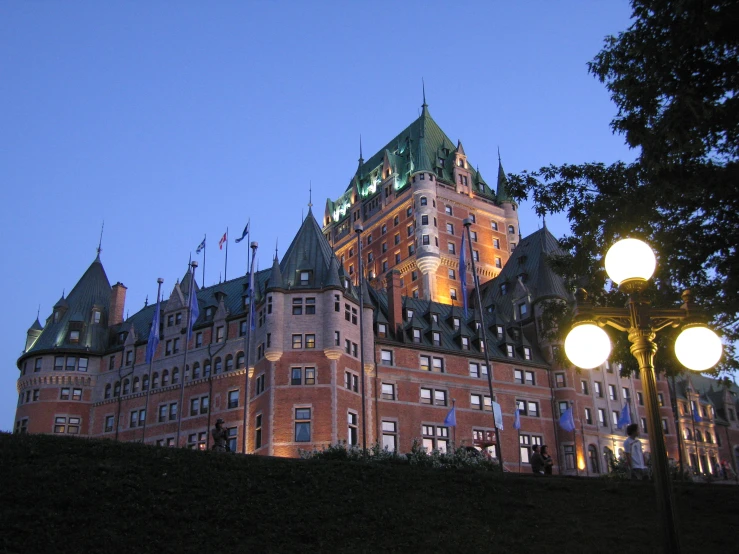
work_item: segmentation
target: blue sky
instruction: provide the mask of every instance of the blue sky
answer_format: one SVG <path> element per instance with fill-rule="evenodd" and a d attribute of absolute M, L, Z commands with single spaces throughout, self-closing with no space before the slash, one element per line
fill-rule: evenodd
<path fill-rule="evenodd" d="M 0 174 L 3 196 L 0 211 L 4 250 L 0 284 L 7 310 L 0 324 L 0 430 L 11 430 L 17 401 L 17 361 L 39 305 L 42 324 L 63 291 L 71 289 L 95 257 L 101 224 L 105 220 L 102 260 L 111 284 L 121 280 L 128 288 L 126 311 L 133 314 L 156 295 L 156 278 L 163 277 L 166 297 L 205 233 L 208 237 L 206 286 L 217 282 L 225 260 L 216 243 L 228 225 L 233 240 L 250 217 L 261 269 L 269 266 L 277 240 L 283 253 L 306 213 L 311 182 L 315 215 L 321 221 L 327 196 L 336 199 L 345 189 L 356 169 L 360 133 L 367 159 L 419 115 L 423 78 L 430 112 L 452 140 L 462 139 L 470 163 L 477 164 L 488 182 L 495 183 L 498 146 L 507 173 L 551 164 L 630 160 L 635 156 L 608 127 L 616 111 L 604 86 L 587 73 L 586 63 L 601 49 L 604 37 L 627 28 L 631 11 L 626 1 L 337 2 L 288 2 L 6 2 L 0 5 Z M 228 277 L 243 273 L 246 263 L 245 244 L 230 244 Z M 541 226 L 529 205 L 520 209 L 522 233 L 527 234 Z M 548 227 L 559 237 L 568 231 L 562 217 L 547 219 Z"/>

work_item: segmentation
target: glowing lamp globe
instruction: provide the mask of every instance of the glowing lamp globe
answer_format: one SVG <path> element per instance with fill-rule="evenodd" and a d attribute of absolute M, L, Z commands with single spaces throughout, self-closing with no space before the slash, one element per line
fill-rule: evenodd
<path fill-rule="evenodd" d="M 686 326 L 678 337 L 675 343 L 675 353 L 679 361 L 687 368 L 696 371 L 706 371 L 716 365 L 721 357 L 722 353 L 722 344 L 718 335 L 710 329 L 702 325 Z"/>
<path fill-rule="evenodd" d="M 573 327 L 566 337 L 564 346 L 567 357 L 574 365 L 583 369 L 591 369 L 599 366 L 607 360 L 611 350 L 611 345 L 610 340 L 607 334 L 603 329 L 592 323 L 583 323 Z"/>
<path fill-rule="evenodd" d="M 630 280 L 641 280 L 646 281 L 651 278 L 656 267 L 656 260 L 653 250 L 645 243 L 637 239 L 628 238 L 618 241 L 608 251 L 605 258 L 605 268 L 610 279 L 617 284 Z"/>

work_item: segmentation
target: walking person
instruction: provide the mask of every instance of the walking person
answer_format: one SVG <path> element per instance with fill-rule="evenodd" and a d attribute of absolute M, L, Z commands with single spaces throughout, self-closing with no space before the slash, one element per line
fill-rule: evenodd
<path fill-rule="evenodd" d="M 645 478 L 646 474 L 646 467 L 644 461 L 644 456 L 641 443 L 639 439 L 639 429 L 638 424 L 634 423 L 629 425 L 626 430 L 629 437 L 624 442 L 624 449 L 627 465 L 629 469 L 631 479 L 641 480 Z"/>
<path fill-rule="evenodd" d="M 211 432 L 213 438 L 214 444 L 212 449 L 217 452 L 225 452 L 230 451 L 227 441 L 228 431 L 223 428 L 224 420 L 219 418 L 216 422 L 215 428 Z"/>
<path fill-rule="evenodd" d="M 543 444 L 540 448 L 540 454 L 544 464 L 543 470 L 545 475 L 552 475 L 553 461 L 551 456 L 548 452 L 548 446 Z"/>

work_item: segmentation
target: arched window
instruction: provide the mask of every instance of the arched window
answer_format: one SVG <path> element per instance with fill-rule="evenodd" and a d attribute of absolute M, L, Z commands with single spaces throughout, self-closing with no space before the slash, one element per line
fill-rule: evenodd
<path fill-rule="evenodd" d="M 149 377 L 148 375 L 144 375 L 142 378 L 142 391 L 147 391 L 149 388 Z"/>
<path fill-rule="evenodd" d="M 689 428 L 685 428 L 684 431 L 684 435 L 686 440 L 692 440 L 692 434 L 690 429 Z"/>
<path fill-rule="evenodd" d="M 152 377 L 152 381 L 151 388 L 155 389 L 159 388 L 159 373 L 155 372 Z"/>
<path fill-rule="evenodd" d="M 706 431 L 705 434 L 705 441 L 708 443 L 712 444 L 713 442 L 713 438 L 710 432 Z"/>
<path fill-rule="evenodd" d="M 169 385 L 169 371 L 165 369 L 162 373 L 162 387 L 165 387 Z"/>
<path fill-rule="evenodd" d="M 203 377 L 209 377 L 211 372 L 211 364 L 209 360 L 206 360 L 203 365 Z"/>
<path fill-rule="evenodd" d="M 220 357 L 219 357 L 214 360 L 214 375 L 219 374 L 222 370 L 222 361 Z"/>
<path fill-rule="evenodd" d="M 703 442 L 703 438 L 702 434 L 700 430 L 696 430 L 695 433 L 697 443 L 698 442 Z"/>
<path fill-rule="evenodd" d="M 105 389 L 104 398 L 106 399 L 110 398 L 111 394 L 111 384 L 107 384 L 105 387 Z"/>
<path fill-rule="evenodd" d="M 139 392 L 140 388 L 140 381 L 139 377 L 134 377 L 132 391 L 135 393 Z"/>
<path fill-rule="evenodd" d="M 236 368 L 239 369 L 243 368 L 244 366 L 245 361 L 245 357 L 243 352 L 239 352 L 237 355 L 236 360 Z"/>
<path fill-rule="evenodd" d="M 123 394 L 126 395 L 130 393 L 130 382 L 128 378 L 126 378 L 123 382 Z"/>
<path fill-rule="evenodd" d="M 420 199 L 420 205 L 422 206 L 426 206 L 427 204 L 427 199 L 425 196 L 421 196 Z"/>
<path fill-rule="evenodd" d="M 233 356 L 229 354 L 226 358 L 226 364 L 225 368 L 226 372 L 232 371 L 234 369 L 234 365 Z"/>
<path fill-rule="evenodd" d="M 114 385 L 113 391 L 113 395 L 114 397 L 118 397 L 120 394 L 120 390 L 121 386 L 120 382 L 116 381 Z"/>
<path fill-rule="evenodd" d="M 588 445 L 588 454 L 591 470 L 592 473 L 596 474 L 600 473 L 600 464 L 599 464 L 597 448 L 593 445 Z"/>
<path fill-rule="evenodd" d="M 200 377 L 200 366 L 198 362 L 195 362 L 193 365 L 192 375 L 192 379 L 199 379 Z"/>
<path fill-rule="evenodd" d="M 177 384 L 179 381 L 179 368 L 175 367 L 172 372 L 172 384 Z"/>

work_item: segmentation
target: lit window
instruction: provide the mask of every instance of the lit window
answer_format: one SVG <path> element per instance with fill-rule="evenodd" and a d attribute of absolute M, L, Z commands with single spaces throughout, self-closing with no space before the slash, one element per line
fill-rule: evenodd
<path fill-rule="evenodd" d="M 311 408 L 295 408 L 295 442 L 310 442 L 311 438 Z"/>

